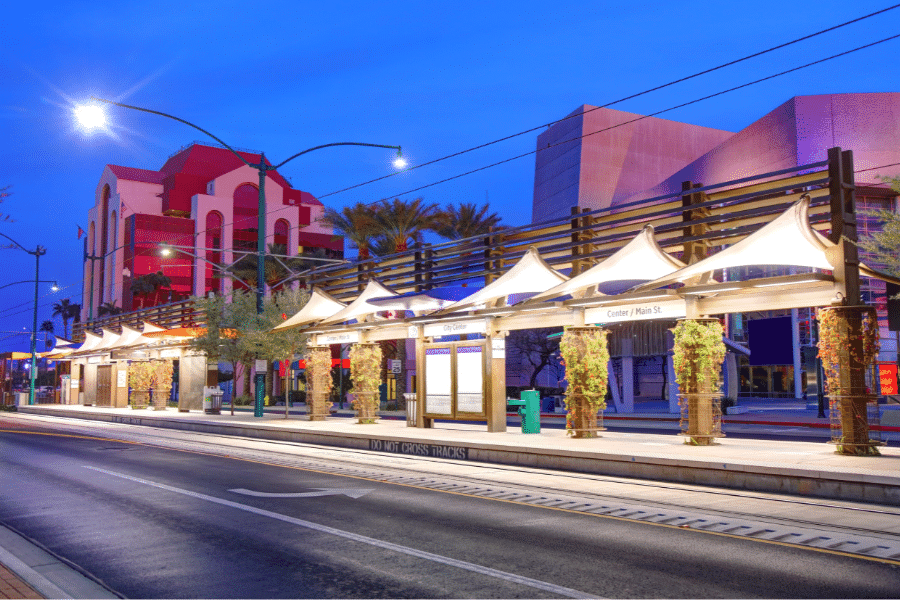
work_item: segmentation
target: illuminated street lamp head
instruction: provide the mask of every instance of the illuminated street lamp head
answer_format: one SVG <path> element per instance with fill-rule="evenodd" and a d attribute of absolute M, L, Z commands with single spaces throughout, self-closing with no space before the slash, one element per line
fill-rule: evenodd
<path fill-rule="evenodd" d="M 88 130 L 99 129 L 105 128 L 107 123 L 105 112 L 100 105 L 91 104 L 75 106 L 74 112 L 77 120 L 82 127 Z"/>
<path fill-rule="evenodd" d="M 402 157 L 402 151 L 398 149 L 398 153 L 397 156 L 393 162 L 394 167 L 398 169 L 403 169 L 408 165 L 407 161 Z"/>
<path fill-rule="evenodd" d="M 52 292 L 56 292 L 60 289 L 57 283 L 55 281 L 51 286 L 51 290 Z"/>
<path fill-rule="evenodd" d="M 172 253 L 172 248 L 166 245 L 162 245 L 160 249 L 160 254 L 163 256 L 170 256 Z"/>

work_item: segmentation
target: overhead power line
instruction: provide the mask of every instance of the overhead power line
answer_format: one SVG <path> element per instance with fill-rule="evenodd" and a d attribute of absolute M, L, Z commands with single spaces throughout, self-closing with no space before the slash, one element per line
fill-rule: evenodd
<path fill-rule="evenodd" d="M 895 9 L 900 8 L 900 4 L 896 4 L 883 9 L 824 29 L 769 48 L 669 82 L 607 103 L 563 118 L 512 134 L 414 166 L 399 172 L 389 174 L 358 184 L 319 196 L 317 198 L 324 198 L 341 193 L 449 159 L 533 132 L 600 109 L 605 108 L 705 75 L 775 51 L 813 38 L 859 22 Z"/>
<path fill-rule="evenodd" d="M 482 171 L 562 145 L 662 114 L 757 84 L 828 61 L 899 38 L 900 33 L 871 43 L 793 68 L 737 86 L 645 115 L 608 127 L 594 131 L 521 154 L 493 163 L 453 176 L 389 196 L 368 204 L 374 204 L 383 200 L 412 193 Z"/>
<path fill-rule="evenodd" d="M 316 197 L 327 197 L 392 177 L 511 139 L 582 115 L 660 90 L 745 61 L 801 42 L 899 8 L 900 3 L 885 8 L 769 48 L 690 75 L 605 104 L 574 115 L 572 115 L 485 143 L 387 175 Z M 585 134 L 584 137 L 626 125 L 642 119 L 661 114 L 720 95 L 823 62 L 893 39 L 898 35 L 870 44 L 758 80 L 647 115 L 634 120 L 621 123 L 602 130 Z M 390 198 L 411 193 L 463 177 L 534 154 L 543 149 L 533 151 L 490 164 L 461 174 L 367 203 L 371 205 Z M 266 210 L 266 215 L 272 215 L 281 211 L 293 209 L 295 204 Z M 223 223 L 222 228 L 235 223 Z M 208 231 L 200 230 L 195 235 Z"/>

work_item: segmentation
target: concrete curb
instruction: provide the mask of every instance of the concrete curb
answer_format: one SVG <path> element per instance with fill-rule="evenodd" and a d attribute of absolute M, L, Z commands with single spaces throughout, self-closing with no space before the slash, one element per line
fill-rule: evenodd
<path fill-rule="evenodd" d="M 214 434 L 369 450 L 384 450 L 384 442 L 397 443 L 397 452 L 404 453 L 403 447 L 429 453 L 428 457 L 455 458 L 463 456 L 468 460 L 497 464 L 524 466 L 612 476 L 640 478 L 678 483 L 705 485 L 774 493 L 886 504 L 900 504 L 900 474 L 890 475 L 845 469 L 827 470 L 791 466 L 778 456 L 722 459 L 654 456 L 624 453 L 618 454 L 596 448 L 581 450 L 527 446 L 495 441 L 464 441 L 417 435 L 411 430 L 370 430 L 355 432 L 287 428 L 271 422 L 249 424 L 177 419 L 160 416 L 125 415 L 34 407 L 20 407 L 22 413 L 75 418 Z M 453 452 L 434 451 L 430 448 L 461 449 Z"/>
<path fill-rule="evenodd" d="M 0 525 L 0 563 L 6 567 L 45 598 L 104 599 L 121 598 L 105 587 L 86 576 L 81 572 L 35 545 L 7 527 Z"/>

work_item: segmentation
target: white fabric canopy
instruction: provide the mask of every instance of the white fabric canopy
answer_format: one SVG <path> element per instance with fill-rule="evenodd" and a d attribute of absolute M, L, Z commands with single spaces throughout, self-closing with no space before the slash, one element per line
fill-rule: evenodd
<path fill-rule="evenodd" d="M 334 315 L 346 307 L 346 304 L 335 299 L 331 296 L 317 287 L 314 287 L 307 303 L 302 307 L 300 311 L 282 323 L 274 327 L 273 330 L 289 329 L 298 327 L 321 320 Z"/>
<path fill-rule="evenodd" d="M 119 337 L 109 348 L 111 350 L 152 343 L 154 340 L 143 336 L 144 333 L 163 331 L 165 329 L 148 322 L 143 322 L 141 331 L 123 324 L 122 333 Z"/>
<path fill-rule="evenodd" d="M 797 202 L 774 220 L 743 240 L 703 260 L 643 285 L 637 289 L 652 289 L 688 279 L 714 270 L 732 267 L 774 265 L 811 267 L 826 270 L 834 269 L 825 256 L 825 250 L 834 245 L 810 226 L 808 216 L 809 197 Z"/>
<path fill-rule="evenodd" d="M 559 273 L 550 267 L 540 256 L 535 247 L 530 247 L 523 257 L 508 271 L 495 281 L 472 295 L 451 305 L 440 312 L 444 313 L 451 312 L 479 304 L 487 303 L 512 294 L 542 292 L 568 280 L 566 276 Z"/>
<path fill-rule="evenodd" d="M 82 352 L 92 350 L 98 346 L 101 342 L 102 338 L 91 332 L 85 330 L 85 340 L 79 348 L 75 349 L 75 352 Z"/>
<path fill-rule="evenodd" d="M 102 328 L 102 337 L 98 345 L 92 349 L 96 351 L 101 350 L 107 350 L 119 339 L 120 335 L 111 330 L 106 328 Z"/>
<path fill-rule="evenodd" d="M 383 307 L 369 304 L 368 300 L 374 298 L 398 295 L 374 279 L 370 279 L 366 287 L 360 295 L 351 304 L 346 306 L 344 309 L 321 321 L 321 324 L 333 324 L 355 319 L 359 320 L 366 315 L 385 310 Z"/>
<path fill-rule="evenodd" d="M 391 311 L 402 310 L 407 310 L 412 311 L 416 314 L 441 309 L 451 305 L 453 301 L 428 296 L 422 293 L 421 295 L 400 297 L 396 298 L 378 298 L 370 300 L 371 305 L 378 307 L 378 310 L 387 310 Z"/>
<path fill-rule="evenodd" d="M 646 225 L 640 233 L 616 252 L 588 270 L 549 290 L 532 297 L 527 301 L 548 299 L 569 294 L 573 294 L 604 283 L 619 281 L 651 281 L 672 273 L 685 266 L 683 262 L 665 253 L 656 241 L 652 225 Z"/>

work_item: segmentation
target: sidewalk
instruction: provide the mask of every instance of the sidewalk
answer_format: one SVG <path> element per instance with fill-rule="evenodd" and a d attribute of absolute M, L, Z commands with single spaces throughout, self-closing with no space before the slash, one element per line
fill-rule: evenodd
<path fill-rule="evenodd" d="M 358 425 L 354 419 L 336 417 L 313 423 L 296 414 L 285 420 L 282 406 L 270 409 L 259 419 L 251 411 L 209 416 L 199 411 L 183 413 L 172 407 L 163 411 L 104 408 L 73 405 L 39 405 L 20 407 L 20 413 L 61 416 L 143 426 L 361 449 L 451 459 L 515 465 L 674 482 L 886 504 L 900 504 L 900 447 L 881 447 L 880 457 L 845 456 L 836 454 L 829 443 L 729 437 L 719 439 L 717 445 L 701 447 L 684 444 L 682 437 L 672 433 L 678 422 L 670 415 L 664 415 L 669 433 L 650 431 L 605 431 L 596 439 L 572 439 L 560 428 L 543 427 L 541 434 L 523 434 L 516 425 L 501 433 L 488 433 L 483 423 L 438 422 L 430 429 L 408 427 L 401 413 L 388 413 L 375 425 Z"/>
<path fill-rule="evenodd" d="M 0 563 L 0 599 L 39 599 L 44 597 L 37 592 L 14 573 Z"/>

